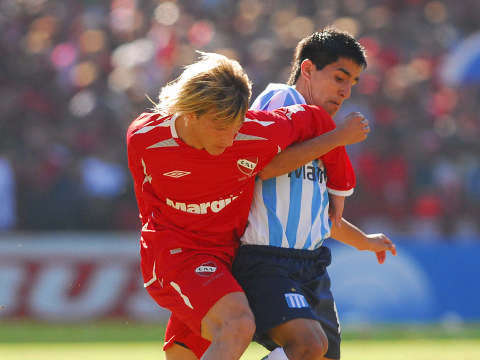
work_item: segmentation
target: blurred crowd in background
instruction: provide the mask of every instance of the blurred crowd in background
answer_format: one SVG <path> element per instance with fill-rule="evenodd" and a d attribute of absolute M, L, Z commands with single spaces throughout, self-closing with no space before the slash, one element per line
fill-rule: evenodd
<path fill-rule="evenodd" d="M 1 0 L 0 8 L 0 229 L 25 231 L 40 230 L 136 230 L 140 224 L 126 159 L 125 132 L 128 125 L 138 114 L 152 107 L 160 88 L 179 74 L 181 67 L 197 59 L 195 50 L 219 52 L 239 60 L 252 80 L 254 98 L 270 82 L 286 82 L 294 47 L 299 39 L 330 24 L 353 34 L 367 50 L 368 68 L 337 116 L 337 122 L 350 111 L 362 111 L 372 124 L 372 133 L 364 143 L 348 147 L 359 182 L 354 195 L 347 200 L 344 216 L 368 230 L 424 241 L 480 241 L 480 84 L 469 80 L 451 85 L 442 80 L 442 64 L 450 52 L 464 39 L 480 30 L 480 1 L 366 0 L 185 0 L 181 1 L 141 0 Z"/>

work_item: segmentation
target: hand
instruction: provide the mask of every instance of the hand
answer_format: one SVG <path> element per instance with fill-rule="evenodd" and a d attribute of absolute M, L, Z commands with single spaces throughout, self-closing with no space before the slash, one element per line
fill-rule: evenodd
<path fill-rule="evenodd" d="M 338 229 L 341 225 L 341 221 L 343 214 L 345 198 L 344 196 L 335 195 L 333 194 L 329 194 L 329 216 L 331 220 L 335 225 Z"/>
<path fill-rule="evenodd" d="M 383 264 L 386 258 L 386 251 L 390 251 L 392 255 L 396 256 L 397 252 L 396 253 L 396 248 L 392 241 L 388 237 L 381 233 L 376 234 L 371 234 L 367 235 L 368 246 L 367 250 L 369 250 L 376 253 L 377 260 L 379 264 Z"/>
<path fill-rule="evenodd" d="M 344 118 L 343 123 L 336 128 L 340 135 L 341 141 L 344 145 L 348 145 L 364 141 L 367 137 L 370 131 L 369 122 L 361 113 L 357 112 L 352 112 Z"/>

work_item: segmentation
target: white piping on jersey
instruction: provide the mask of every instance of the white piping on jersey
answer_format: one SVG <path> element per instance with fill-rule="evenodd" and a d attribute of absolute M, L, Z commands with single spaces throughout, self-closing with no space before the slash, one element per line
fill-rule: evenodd
<path fill-rule="evenodd" d="M 247 117 L 246 117 L 244 121 L 245 122 L 254 122 L 258 123 L 263 126 L 265 127 L 275 123 L 272 121 L 263 121 L 255 119 L 251 119 Z"/>
<path fill-rule="evenodd" d="M 237 133 L 237 134 L 234 140 L 267 140 L 266 138 L 250 135 L 241 133 Z"/>
<path fill-rule="evenodd" d="M 145 149 L 150 149 L 164 147 L 170 147 L 179 146 L 176 141 L 172 138 L 166 140 L 164 140 L 150 146 Z"/>
<path fill-rule="evenodd" d="M 170 281 L 170 285 L 179 293 L 186 305 L 192 309 L 193 309 L 193 307 L 188 297 L 182 293 L 180 286 L 176 283 L 172 281 L 171 283 Z"/>
<path fill-rule="evenodd" d="M 157 127 L 165 127 L 170 126 L 169 122 L 167 121 L 168 122 L 163 122 L 157 125 L 149 126 L 148 125 L 141 128 L 134 132 L 133 135 L 139 134 L 146 133 L 152 130 Z"/>
<path fill-rule="evenodd" d="M 173 121 L 174 122 L 176 116 L 174 115 L 170 120 L 161 122 L 160 124 L 154 125 L 147 125 L 149 124 L 155 121 L 155 120 L 150 122 L 146 124 L 141 128 L 137 130 L 133 133 L 133 135 L 138 134 L 146 133 L 152 130 L 157 127 L 166 127 L 171 126 L 171 122 Z"/>
<path fill-rule="evenodd" d="M 148 282 L 144 283 L 144 286 L 145 288 L 149 286 L 154 283 L 157 279 L 155 269 L 156 263 L 154 260 L 152 275 L 152 277 Z"/>
<path fill-rule="evenodd" d="M 171 131 L 173 138 L 178 138 L 178 134 L 176 130 L 175 124 L 177 119 L 179 115 L 178 114 L 174 114 L 171 119 L 170 126 Z"/>
<path fill-rule="evenodd" d="M 336 315 L 336 319 L 338 327 L 338 333 L 341 334 L 341 327 L 340 323 L 337 309 L 335 301 L 333 302 L 335 314 Z"/>
<path fill-rule="evenodd" d="M 143 182 L 142 184 L 142 188 L 143 190 L 143 186 L 146 182 L 151 183 L 152 181 L 152 176 L 148 174 L 147 173 L 146 165 L 142 157 L 141 161 L 143 168 L 145 177 Z"/>

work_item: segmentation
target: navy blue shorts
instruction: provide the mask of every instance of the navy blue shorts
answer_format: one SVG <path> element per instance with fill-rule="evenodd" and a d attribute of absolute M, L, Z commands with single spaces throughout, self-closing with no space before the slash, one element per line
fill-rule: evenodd
<path fill-rule="evenodd" d="M 279 346 L 269 338 L 267 331 L 292 319 L 307 318 L 319 321 L 327 336 L 329 344 L 328 351 L 325 356 L 334 359 L 340 359 L 340 328 L 333 296 L 330 290 L 330 278 L 325 268 L 331 263 L 330 249 L 323 246 L 313 251 L 281 248 L 257 245 L 245 245 L 240 247 L 238 254 L 234 262 L 232 271 L 234 276 L 245 291 L 256 320 L 256 332 L 254 340 L 271 350 Z"/>

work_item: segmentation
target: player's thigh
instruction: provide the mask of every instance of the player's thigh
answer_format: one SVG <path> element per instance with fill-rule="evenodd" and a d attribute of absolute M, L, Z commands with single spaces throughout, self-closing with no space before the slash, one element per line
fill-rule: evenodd
<path fill-rule="evenodd" d="M 269 330 L 268 334 L 273 341 L 279 345 L 284 346 L 294 345 L 309 346 L 315 344 L 324 344 L 328 341 L 326 335 L 322 327 L 318 321 L 311 319 L 305 319 L 295 319 L 288 321 Z"/>
<path fill-rule="evenodd" d="M 168 360 L 198 360 L 198 359 L 193 352 L 193 351 L 187 348 L 177 344 L 174 344 L 165 350 L 165 359 Z"/>
<path fill-rule="evenodd" d="M 194 250 L 186 250 L 172 255 L 162 250 L 154 253 L 151 257 L 150 263 L 142 269 L 146 280 L 149 275 L 152 279 L 146 282 L 146 289 L 159 305 L 170 310 L 175 316 L 192 329 L 194 333 L 201 335 L 201 321 L 213 306 L 226 295 L 235 292 L 244 292 L 230 271 L 230 265 L 215 255 L 202 253 Z"/>
<path fill-rule="evenodd" d="M 250 309 L 246 295 L 242 292 L 232 292 L 219 299 L 208 311 L 202 320 L 201 325 L 201 334 L 205 339 L 212 340 L 215 336 L 217 332 L 222 330 L 230 324 L 237 323 L 237 326 L 245 327 L 245 331 L 249 331 L 251 327 L 254 328 L 254 317 L 252 312 Z"/>

